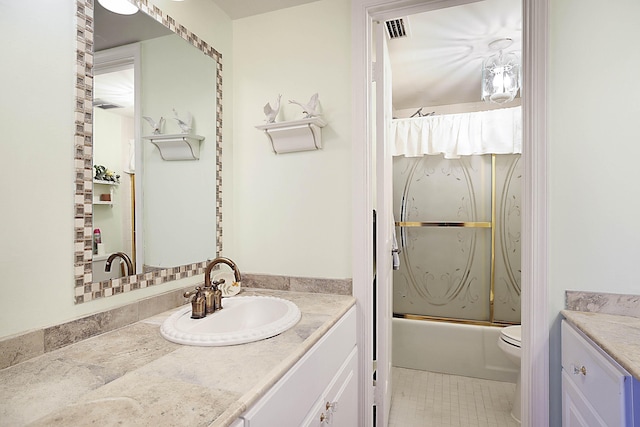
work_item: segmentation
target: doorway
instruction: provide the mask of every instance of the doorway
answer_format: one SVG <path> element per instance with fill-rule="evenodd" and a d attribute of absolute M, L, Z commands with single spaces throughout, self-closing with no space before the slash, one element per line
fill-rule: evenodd
<path fill-rule="evenodd" d="M 524 0 L 523 5 L 523 72 L 526 83 L 523 93 L 524 184 L 523 189 L 523 251 L 522 262 L 523 376 L 523 425 L 547 425 L 548 419 L 548 322 L 545 316 L 533 316 L 534 311 L 547 313 L 546 274 L 547 270 L 546 249 L 547 222 L 546 201 L 546 69 L 548 1 Z M 353 170 L 354 194 L 354 292 L 360 308 L 359 329 L 360 364 L 361 412 L 362 425 L 372 425 L 376 422 L 371 408 L 375 405 L 371 378 L 375 364 L 370 358 L 373 352 L 374 292 L 373 287 L 373 262 L 370 256 L 373 250 L 371 212 L 377 198 L 373 165 L 375 151 L 373 125 L 375 121 L 375 94 L 372 85 L 373 41 L 371 37 L 375 22 L 400 16 L 468 3 L 464 1 L 386 1 L 360 0 L 353 3 L 354 41 L 353 47 L 354 65 L 353 73 L 354 79 L 354 166 Z M 381 250 L 391 252 L 391 243 L 387 236 L 378 236 L 377 245 L 389 245 Z M 377 416 L 377 425 L 384 425 L 383 417 Z M 378 283 L 376 288 L 385 289 L 384 284 Z M 378 222 L 385 220 L 378 216 Z"/>

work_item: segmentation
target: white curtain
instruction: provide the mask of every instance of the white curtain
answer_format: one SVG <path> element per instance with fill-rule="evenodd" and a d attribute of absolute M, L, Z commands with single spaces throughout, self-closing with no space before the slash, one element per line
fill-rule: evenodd
<path fill-rule="evenodd" d="M 522 152 L 522 118 L 521 107 L 515 107 L 479 112 L 421 117 L 406 119 L 395 119 L 391 121 L 389 139 L 393 156 L 417 157 L 425 155 L 443 154 L 446 159 L 454 159 L 466 155 L 489 154 L 509 154 Z"/>

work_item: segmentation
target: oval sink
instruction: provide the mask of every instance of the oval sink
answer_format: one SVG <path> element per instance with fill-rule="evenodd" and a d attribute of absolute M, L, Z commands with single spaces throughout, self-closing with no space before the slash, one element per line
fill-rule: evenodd
<path fill-rule="evenodd" d="M 275 336 L 287 330 L 296 324 L 301 316 L 300 310 L 294 303 L 280 298 L 263 296 L 223 297 L 222 304 L 224 308 L 201 319 L 191 319 L 191 305 L 174 313 L 163 322 L 160 330 L 163 337 L 170 341 L 181 344 L 197 346 L 223 346 L 241 344 L 256 341 Z"/>

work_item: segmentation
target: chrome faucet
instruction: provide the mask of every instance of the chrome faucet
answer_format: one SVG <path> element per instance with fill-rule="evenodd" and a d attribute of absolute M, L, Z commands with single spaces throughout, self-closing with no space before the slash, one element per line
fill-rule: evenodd
<path fill-rule="evenodd" d="M 135 274 L 135 270 L 133 266 L 132 262 L 130 258 L 126 253 L 122 252 L 115 252 L 110 255 L 107 260 L 105 264 L 105 272 L 110 272 L 111 265 L 115 258 L 119 257 L 125 262 L 126 266 L 126 275 L 129 276 Z"/>
<path fill-rule="evenodd" d="M 199 310 L 198 298 L 200 295 L 204 296 L 205 304 L 205 315 L 210 314 L 222 309 L 222 292 L 217 285 L 224 283 L 224 279 L 217 281 L 212 281 L 210 277 L 211 272 L 214 267 L 219 264 L 226 264 L 233 270 L 235 282 L 241 283 L 241 274 L 236 264 L 230 259 L 222 257 L 218 257 L 211 261 L 207 266 L 204 273 L 205 278 L 203 288 L 196 288 L 196 292 L 186 292 L 182 295 L 186 298 L 193 296 L 192 305 L 192 318 L 200 318 L 205 317 L 200 315 Z"/>

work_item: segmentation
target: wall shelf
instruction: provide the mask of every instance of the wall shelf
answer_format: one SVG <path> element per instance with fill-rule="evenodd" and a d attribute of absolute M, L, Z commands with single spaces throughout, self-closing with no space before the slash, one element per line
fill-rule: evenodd
<path fill-rule="evenodd" d="M 162 160 L 198 160 L 200 155 L 200 143 L 206 138 L 202 136 L 187 134 L 161 134 L 145 136 L 143 138 L 147 139 L 159 149 Z"/>
<path fill-rule="evenodd" d="M 114 188 L 120 183 L 113 181 L 99 180 L 95 179 L 93 181 L 94 185 L 93 196 L 93 205 L 106 205 L 113 206 L 114 194 Z M 100 192 L 96 190 L 96 185 L 101 186 L 107 186 L 108 190 L 108 193 Z M 110 200 L 101 200 L 101 196 L 105 196 L 108 194 Z"/>
<path fill-rule="evenodd" d="M 93 180 L 94 184 L 107 185 L 115 185 L 113 186 L 119 185 L 119 182 L 112 181 L 100 180 L 95 179 Z"/>
<path fill-rule="evenodd" d="M 272 146 L 274 153 L 279 154 L 292 152 L 316 150 L 322 148 L 321 132 L 321 128 L 326 126 L 326 122 L 318 116 L 299 120 L 274 123 L 256 126 L 257 129 L 264 131 Z"/>

